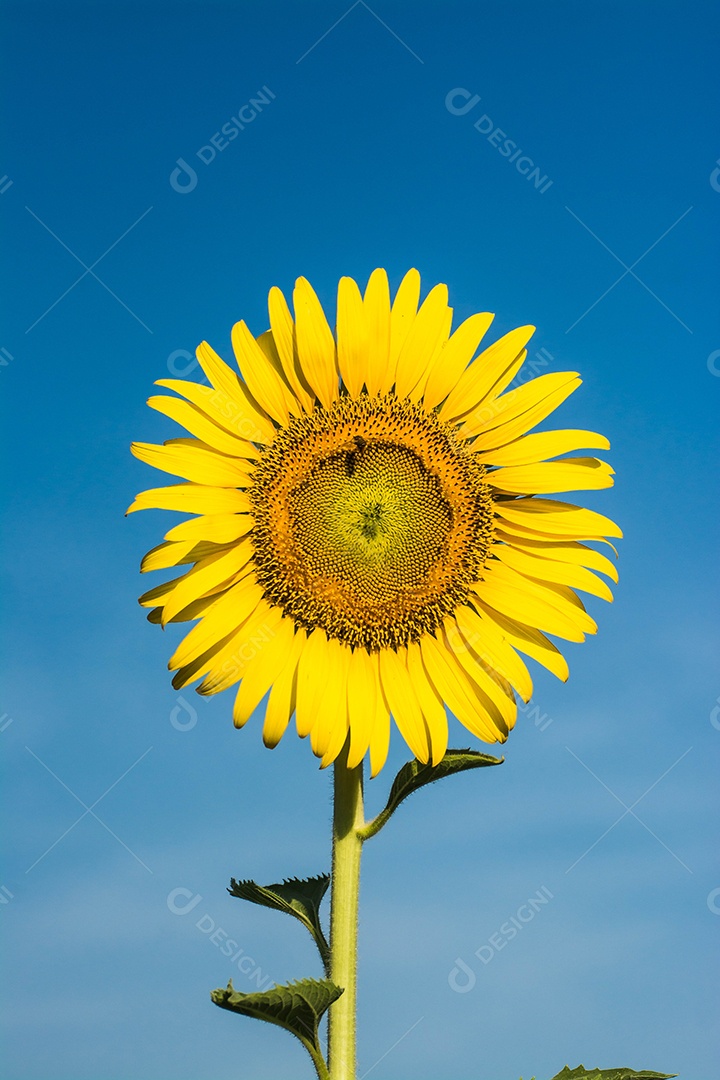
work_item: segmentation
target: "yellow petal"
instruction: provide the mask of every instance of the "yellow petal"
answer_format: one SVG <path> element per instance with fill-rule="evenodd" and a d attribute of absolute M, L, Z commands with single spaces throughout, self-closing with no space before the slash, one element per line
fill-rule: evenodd
<path fill-rule="evenodd" d="M 501 684 L 496 672 L 469 649 L 455 622 L 450 616 L 443 621 L 442 640 L 447 652 L 454 658 L 476 689 L 476 696 L 480 696 L 486 710 L 497 728 L 505 735 L 514 726 L 517 710 L 514 696 L 508 683 Z"/>
<path fill-rule="evenodd" d="M 200 618 L 215 602 L 221 595 L 234 585 L 248 576 L 254 569 L 253 564 L 247 563 L 238 572 L 219 584 L 209 589 L 172 616 L 167 622 L 182 622 Z M 139 599 L 139 603 L 144 607 L 160 605 L 155 609 L 159 614 L 151 618 L 148 614 L 148 619 L 161 625 L 164 605 L 179 583 L 185 580 L 186 574 L 162 584 L 144 593 Z"/>
<path fill-rule="evenodd" d="M 202 695 L 210 695 L 221 692 L 237 682 L 243 677 L 257 654 L 258 649 L 275 633 L 282 616 L 281 609 L 270 606 L 262 600 L 256 609 L 222 649 L 213 656 L 211 669 L 196 691 Z"/>
<path fill-rule="evenodd" d="M 154 607 L 157 602 L 167 596 L 183 578 L 186 575 L 181 576 L 156 586 L 142 594 L 139 598 L 139 605 L 146 607 Z"/>
<path fill-rule="evenodd" d="M 178 670 L 173 677 L 172 685 L 175 690 L 181 690 L 188 686 L 195 681 L 202 678 L 211 670 L 216 656 L 220 655 L 233 636 L 229 634 L 212 645 L 212 647 Z"/>
<path fill-rule="evenodd" d="M 470 587 L 484 602 L 512 619 L 536 626 L 540 629 L 571 641 L 582 642 L 586 632 L 594 632 L 594 625 L 588 616 L 582 617 L 583 613 L 576 614 L 568 605 L 561 605 L 555 595 L 550 590 L 523 577 L 497 561 L 493 561 L 484 569 L 485 579 Z"/>
<path fill-rule="evenodd" d="M 256 341 L 278 378 L 278 385 L 289 413 L 293 416 L 300 416 L 305 411 L 302 403 L 292 388 L 285 374 L 272 332 L 269 330 L 257 336 Z"/>
<path fill-rule="evenodd" d="M 394 385 L 398 359 L 417 312 L 420 290 L 420 276 L 417 270 L 411 269 L 404 277 L 398 289 L 390 313 L 390 336 L 387 366 L 382 378 L 379 393 L 386 393 Z"/>
<path fill-rule="evenodd" d="M 474 597 L 473 603 L 484 617 L 495 623 L 510 644 L 519 651 L 540 663 L 562 681 L 567 681 L 569 674 L 567 662 L 557 648 L 542 632 L 535 628 L 505 616 L 500 612 L 483 603 L 479 597 Z"/>
<path fill-rule="evenodd" d="M 327 664 L 327 638 L 324 630 L 318 627 L 312 631 L 308 637 L 299 659 L 297 685 L 296 724 L 298 735 L 303 738 L 309 735 L 315 722 L 317 708 L 322 692 Z"/>
<path fill-rule="evenodd" d="M 270 419 L 250 397 L 249 391 L 233 372 L 228 368 L 229 373 L 236 381 L 236 393 L 232 397 L 224 390 L 184 380 L 172 379 L 156 380 L 155 385 L 172 390 L 202 411 L 217 426 L 245 442 L 261 444 L 271 444 L 275 437 L 275 428 Z"/>
<path fill-rule="evenodd" d="M 492 549 L 492 553 L 508 566 L 524 574 L 543 581 L 555 582 L 575 589 L 579 589 L 612 602 L 613 598 L 612 592 L 606 584 L 588 569 L 565 562 L 557 562 L 548 558 L 541 558 L 504 544 L 495 544 Z"/>
<path fill-rule="evenodd" d="M 355 281 L 348 277 L 342 277 L 339 282 L 337 304 L 337 350 L 340 375 L 351 396 L 357 399 L 363 386 L 368 366 L 368 354 L 369 342 L 366 315 L 361 294 Z"/>
<path fill-rule="evenodd" d="M 202 342 L 197 348 L 196 353 L 199 363 L 215 390 L 214 394 L 206 395 L 206 400 L 212 400 L 217 409 L 240 422 L 240 426 L 233 428 L 239 434 L 253 441 L 272 442 L 275 430 L 267 415 L 257 401 L 253 398 L 249 389 L 238 376 L 215 352 L 207 342 Z M 158 385 L 168 385 L 168 381 L 159 381 Z"/>
<path fill-rule="evenodd" d="M 321 757 L 321 768 L 325 768 L 335 760 L 346 742 L 348 731 L 348 672 L 351 654 L 351 649 L 334 638 L 330 651 L 332 676 L 327 680 L 318 713 L 317 723 L 310 735 L 311 745 L 316 756 Z"/>
<path fill-rule="evenodd" d="M 253 526 L 253 517 L 249 514 L 214 514 L 189 519 L 169 530 L 165 535 L 166 541 L 192 541 L 196 543 L 203 541 L 218 544 L 227 544 L 239 539 L 250 531 Z"/>
<path fill-rule="evenodd" d="M 335 342 L 321 305 L 310 283 L 304 277 L 297 278 L 293 296 L 295 314 L 297 346 L 300 366 L 304 377 L 327 410 L 339 395 Z"/>
<path fill-rule="evenodd" d="M 485 660 L 501 675 L 516 688 L 524 701 L 529 701 L 532 695 L 533 683 L 527 667 L 500 631 L 497 625 L 468 605 L 460 605 L 453 614 L 465 643 L 480 659 Z"/>
<path fill-rule="evenodd" d="M 513 494 L 540 494 L 555 493 L 579 490 L 595 490 L 611 487 L 614 483 L 612 477 L 614 470 L 604 462 L 596 458 L 569 458 L 554 462 L 546 462 L 498 468 L 488 473 L 486 479 L 491 486 L 503 492 Z"/>
<path fill-rule="evenodd" d="M 254 554 L 254 547 L 247 537 L 228 551 L 211 557 L 198 564 L 180 579 L 164 605 L 163 626 L 188 604 L 204 595 L 211 589 L 227 580 L 249 562 Z"/>
<path fill-rule="evenodd" d="M 290 416 L 289 403 L 290 392 L 251 333 L 244 321 L 240 321 L 233 326 L 231 336 L 233 348 L 243 378 L 253 396 L 267 413 L 282 426 L 287 425 Z"/>
<path fill-rule="evenodd" d="M 263 589 L 251 575 L 232 587 L 220 597 L 196 626 L 189 632 L 176 649 L 168 664 L 169 670 L 176 670 L 190 663 L 211 647 L 216 642 L 239 629 L 244 622 L 255 610 L 263 596 Z"/>
<path fill-rule="evenodd" d="M 503 562 L 493 558 L 486 566 L 483 572 L 486 576 L 485 581 L 481 582 L 478 587 L 483 587 L 488 581 L 492 581 L 495 588 L 499 587 L 523 590 L 529 595 L 541 602 L 550 604 L 560 613 L 570 619 L 582 632 L 593 634 L 597 632 L 597 625 L 586 611 L 582 601 L 569 587 L 552 582 L 535 579 L 513 569 Z"/>
<path fill-rule="evenodd" d="M 164 396 L 150 396 L 147 402 L 148 406 L 180 424 L 188 431 L 213 449 L 230 456 L 253 459 L 259 457 L 259 452 L 253 443 L 229 433 L 210 419 L 206 413 L 194 405 L 176 398 Z"/>
<path fill-rule="evenodd" d="M 273 287 L 269 294 L 268 304 L 270 323 L 273 337 L 286 378 L 305 412 L 311 412 L 314 406 L 315 396 L 305 380 L 298 362 L 294 322 L 283 293 L 277 287 Z"/>
<path fill-rule="evenodd" d="M 608 518 L 596 512 L 554 500 L 531 498 L 508 501 L 496 501 L 495 512 L 501 518 L 541 533 L 547 533 L 558 538 L 601 539 L 606 536 L 622 538 L 622 532 L 616 524 Z"/>
<path fill-rule="evenodd" d="M 328 638 L 325 647 L 325 661 L 320 682 L 320 692 L 316 701 L 314 718 L 310 734 L 311 747 L 315 755 L 322 759 L 335 728 L 340 723 L 343 727 L 343 743 L 346 732 L 347 702 L 347 673 L 345 669 L 349 664 L 350 649 L 345 649 L 337 638 Z"/>
<path fill-rule="evenodd" d="M 478 408 L 465 417 L 460 429 L 461 435 L 466 438 L 478 435 L 472 444 L 473 451 L 493 449 L 513 441 L 530 430 L 543 420 L 580 386 L 582 381 L 574 372 L 562 372 L 542 376 L 511 391 Z"/>
<path fill-rule="evenodd" d="M 495 726 L 486 711 L 482 700 L 474 693 L 470 682 L 445 647 L 430 635 L 425 635 L 420 642 L 422 658 L 427 674 L 438 693 L 447 704 L 450 710 L 465 727 L 482 740 L 492 742 L 505 740 L 506 735 Z"/>
<path fill-rule="evenodd" d="M 430 756 L 428 736 L 422 714 L 411 682 L 408 674 L 403 650 L 382 649 L 379 654 L 379 666 L 382 689 L 396 724 L 402 736 L 417 759 L 423 763 L 427 763 Z"/>
<path fill-rule="evenodd" d="M 285 732 L 295 709 L 297 686 L 297 671 L 299 658 L 306 642 L 306 632 L 300 627 L 296 632 L 291 644 L 285 665 L 273 684 L 268 699 L 263 730 L 263 741 L 265 746 L 272 749 L 277 745 Z"/>
<path fill-rule="evenodd" d="M 606 450 L 610 448 L 608 439 L 597 433 L 580 430 L 558 430 L 527 435 L 499 448 L 487 451 L 478 455 L 485 464 L 495 466 L 519 466 L 541 462 L 547 459 L 582 448 L 602 449 Z"/>
<path fill-rule="evenodd" d="M 178 613 L 169 621 L 173 623 L 192 621 L 196 620 L 204 615 L 214 603 L 216 595 L 211 595 L 199 599 L 188 605 Z M 148 613 L 147 620 L 154 624 L 162 626 L 163 607 L 157 607 Z"/>
<path fill-rule="evenodd" d="M 220 544 L 203 540 L 197 541 L 165 542 L 148 552 L 141 562 L 141 572 L 145 573 L 151 570 L 163 569 L 181 565 L 197 563 L 227 550 L 231 545 L 226 543 Z"/>
<path fill-rule="evenodd" d="M 452 324 L 453 308 L 447 307 L 442 314 L 435 345 L 429 364 L 415 385 L 408 393 L 408 399 L 415 403 L 423 401 L 426 387 L 430 372 L 435 361 L 449 337 Z"/>
<path fill-rule="evenodd" d="M 371 778 L 377 776 L 386 762 L 389 749 L 390 733 L 390 712 L 379 682 L 379 668 L 377 662 L 377 654 L 374 654 L 375 659 L 374 663 L 378 688 L 378 692 L 376 700 L 376 712 L 371 736 L 369 749 L 371 770 Z"/>
<path fill-rule="evenodd" d="M 382 269 L 376 269 L 370 276 L 364 297 L 363 304 L 368 332 L 368 365 L 364 382 L 371 397 L 381 392 L 381 387 L 385 385 L 389 364 L 390 330 L 390 306 L 389 285 L 386 272 Z M 393 383 L 391 378 L 388 388 Z"/>
<path fill-rule="evenodd" d="M 511 533 L 505 529 L 495 529 L 495 538 L 517 549 L 539 557 L 543 557 L 561 562 L 579 565 L 602 573 L 611 578 L 614 582 L 618 582 L 618 572 L 612 562 L 599 552 L 575 541 L 564 542 L 559 540 L 535 539 L 526 536 Z"/>
<path fill-rule="evenodd" d="M 233 712 L 233 720 L 235 727 L 240 728 L 246 723 L 286 664 L 294 636 L 294 623 L 289 619 L 281 618 L 274 632 L 267 641 L 259 645 L 247 672 L 242 679 L 235 701 Z"/>
<path fill-rule="evenodd" d="M 524 326 L 511 331 L 481 353 L 461 375 L 438 414 L 441 421 L 454 421 L 471 411 L 469 420 L 480 407 L 488 407 L 488 398 L 491 402 L 512 379 L 522 363 L 521 356 L 525 346 L 535 330 L 535 326 Z"/>
<path fill-rule="evenodd" d="M 507 533 L 513 537 L 523 541 L 558 543 L 568 541 L 571 536 L 573 542 L 580 541 L 590 541 L 604 544 L 610 547 L 617 558 L 618 554 L 617 548 L 603 536 L 592 534 L 582 531 L 570 534 L 554 533 L 531 528 L 508 520 L 505 516 L 496 518 L 496 533 L 499 537 L 500 532 Z M 521 500 L 512 500 L 516 502 Z"/>
<path fill-rule="evenodd" d="M 410 392 L 425 376 L 436 351 L 447 338 L 448 324 L 448 291 L 446 285 L 438 284 L 431 290 L 410 325 L 397 357 L 395 380 L 395 392 L 398 397 L 405 398 Z"/>
<path fill-rule="evenodd" d="M 377 671 L 367 651 L 362 648 L 356 648 L 352 653 L 348 673 L 348 712 L 350 731 L 350 744 L 347 763 L 349 768 L 354 768 L 362 761 L 369 747 L 378 705 Z"/>
<path fill-rule="evenodd" d="M 143 509 L 164 509 L 190 513 L 203 514 L 246 512 L 252 508 L 249 499 L 245 492 L 228 488 L 219 488 L 200 484 L 188 483 L 152 489 L 141 492 L 126 512 L 127 514 Z"/>
<path fill-rule="evenodd" d="M 426 409 L 430 410 L 443 401 L 457 384 L 461 376 L 471 360 L 481 340 L 492 322 L 494 315 L 486 313 L 472 315 L 460 325 L 433 359 L 424 392 L 423 398 Z"/>
<path fill-rule="evenodd" d="M 225 457 L 199 446 L 181 445 L 160 445 L 141 443 L 132 443 L 131 453 L 140 460 L 158 469 L 174 474 L 192 482 L 203 484 L 210 486 L 235 488 L 248 486 L 251 472 L 251 465 L 242 459 Z"/>
<path fill-rule="evenodd" d="M 233 675 L 228 685 L 238 680 L 243 672 L 237 673 L 237 649 L 241 634 L 254 624 L 253 620 L 260 615 L 264 616 L 269 609 L 263 601 L 243 622 L 233 621 L 233 629 L 222 637 L 213 639 L 205 650 L 196 654 L 179 668 L 173 678 L 172 684 L 175 689 L 181 689 L 201 677 L 208 674 L 222 677 L 226 673 Z M 216 603 L 208 608 L 208 613 L 212 613 Z M 220 666 L 229 661 L 225 667 Z M 229 649 L 231 642 L 233 647 Z"/>
<path fill-rule="evenodd" d="M 157 569 L 164 569 L 179 565 L 183 560 L 193 549 L 197 545 L 195 541 L 180 543 L 163 543 L 152 549 L 143 557 L 140 568 L 142 573 Z"/>
<path fill-rule="evenodd" d="M 446 753 L 448 740 L 448 722 L 443 701 L 431 681 L 424 667 L 420 647 L 417 642 L 410 642 L 407 647 L 407 667 L 409 676 L 425 720 L 430 743 L 430 764 L 434 766 L 440 762 Z"/>

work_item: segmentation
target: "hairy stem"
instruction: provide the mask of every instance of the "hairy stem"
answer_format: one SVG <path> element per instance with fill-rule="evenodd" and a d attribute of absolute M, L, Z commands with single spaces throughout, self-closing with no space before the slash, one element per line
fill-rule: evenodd
<path fill-rule="evenodd" d="M 330 942 L 331 958 L 331 979 L 345 991 L 329 1009 L 328 1058 L 331 1080 L 356 1080 L 356 986 L 359 888 L 362 841 L 358 832 L 364 827 L 363 804 L 363 764 L 350 770 L 347 765 L 348 743 L 334 764 L 334 808 Z"/>

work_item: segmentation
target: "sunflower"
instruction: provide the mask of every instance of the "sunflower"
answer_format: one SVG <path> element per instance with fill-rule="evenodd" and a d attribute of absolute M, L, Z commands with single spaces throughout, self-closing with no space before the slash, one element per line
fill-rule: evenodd
<path fill-rule="evenodd" d="M 256 339 L 242 320 L 231 331 L 239 374 L 203 342 L 196 353 L 208 384 L 165 378 L 156 384 L 180 396 L 151 396 L 148 405 L 181 425 L 193 437 L 131 447 L 137 458 L 186 481 L 142 492 L 127 512 L 153 507 L 195 515 L 172 528 L 142 562 L 142 571 L 188 566 L 187 572 L 148 591 L 140 599 L 155 624 L 197 621 L 168 662 L 178 690 L 201 678 L 199 694 L 211 695 L 239 683 L 233 711 L 234 724 L 241 728 L 268 693 L 262 739 L 276 747 L 292 717 L 324 767 L 333 762 L 349 739 L 348 767 L 354 767 L 368 755 L 375 776 L 387 758 L 392 718 L 417 760 L 437 764 L 448 748 L 447 708 L 474 735 L 487 742 L 504 742 L 516 719 L 515 691 L 527 702 L 533 689 L 522 653 L 566 680 L 568 664 L 548 635 L 578 642 L 597 628 L 574 589 L 612 600 L 610 589 L 598 573 L 617 581 L 613 562 L 586 543 L 622 535 L 612 520 L 545 495 L 611 486 L 613 469 L 596 457 L 556 457 L 580 449 L 608 449 L 607 438 L 581 429 L 529 433 L 581 384 L 576 372 L 551 373 L 523 382 L 517 380 L 534 326 L 517 328 L 475 355 L 494 316 L 475 313 L 452 332 L 447 286 L 437 284 L 419 307 L 420 275 L 409 270 L 391 303 L 387 274 L 375 269 L 362 295 L 355 281 L 344 276 L 338 286 L 336 336 L 309 281 L 299 277 L 293 293 L 294 318 L 279 288 L 269 291 L 269 330 Z"/>

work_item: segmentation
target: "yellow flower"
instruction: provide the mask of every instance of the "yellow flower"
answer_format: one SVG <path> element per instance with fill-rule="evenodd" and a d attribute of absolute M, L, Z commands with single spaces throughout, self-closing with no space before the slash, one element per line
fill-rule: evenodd
<path fill-rule="evenodd" d="M 349 767 L 368 756 L 375 776 L 387 759 L 391 716 L 417 759 L 435 764 L 444 756 L 449 735 L 445 705 L 469 731 L 486 742 L 504 742 L 516 719 L 515 690 L 527 702 L 533 683 L 519 652 L 536 660 L 563 680 L 568 674 L 566 661 L 546 633 L 575 642 L 597 629 L 574 589 L 612 600 L 608 586 L 594 571 L 618 580 L 612 562 L 584 542 L 622 536 L 617 526 L 601 514 L 537 495 L 609 487 L 613 469 L 593 456 L 547 460 L 581 448 L 608 449 L 604 436 L 576 429 L 528 434 L 581 384 L 576 372 L 545 374 L 508 390 L 522 367 L 533 326 L 518 328 L 475 355 L 493 315 L 473 314 L 450 335 L 452 316 L 445 284 L 434 287 L 419 308 L 420 278 L 416 269 L 406 274 L 391 305 L 386 271 L 375 270 L 363 295 L 350 277 L 339 281 L 336 337 L 309 282 L 298 278 L 293 295 L 294 319 L 279 289 L 269 291 L 270 330 L 255 339 L 243 321 L 233 326 L 232 341 L 240 375 L 203 342 L 196 354 L 210 385 L 170 379 L 157 383 L 181 396 L 152 396 L 147 404 L 182 425 L 193 437 L 131 447 L 136 457 L 187 482 L 140 493 L 129 510 L 159 508 L 197 515 L 172 528 L 142 562 L 142 571 L 190 565 L 188 572 L 143 594 L 152 623 L 198 621 L 169 660 L 177 690 L 200 678 L 199 693 L 212 694 L 239 683 L 233 721 L 241 728 L 269 690 L 263 730 L 265 745 L 276 746 L 292 718 L 325 767 L 336 758 L 350 733 Z"/>

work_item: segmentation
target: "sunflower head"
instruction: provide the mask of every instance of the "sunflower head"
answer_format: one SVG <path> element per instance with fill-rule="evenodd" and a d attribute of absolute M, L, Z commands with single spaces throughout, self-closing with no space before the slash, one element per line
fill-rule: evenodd
<path fill-rule="evenodd" d="M 576 642 L 597 629 L 574 589 L 613 599 L 600 574 L 618 580 L 612 561 L 585 542 L 621 536 L 618 526 L 599 514 L 544 496 L 612 485 L 612 468 L 595 457 L 557 457 L 583 449 L 608 449 L 605 437 L 589 431 L 559 430 L 528 434 L 581 384 L 576 372 L 548 374 L 524 383 L 518 380 L 533 326 L 517 329 L 478 351 L 493 316 L 474 314 L 452 332 L 446 285 L 435 286 L 420 306 L 420 277 L 414 269 L 405 276 L 392 302 L 385 270 L 375 270 L 363 294 L 349 277 L 339 281 L 335 335 L 309 282 L 300 277 L 293 293 L 294 317 L 278 288 L 269 292 L 269 330 L 255 338 L 242 321 L 231 331 L 237 371 L 203 342 L 196 353 L 207 381 L 159 380 L 173 394 L 150 397 L 148 405 L 179 423 L 190 436 L 131 447 L 136 457 L 184 481 L 141 493 L 129 509 L 163 508 L 195 515 L 172 528 L 142 562 L 142 570 L 189 566 L 187 571 L 141 596 L 153 623 L 196 621 L 169 661 L 176 689 L 200 679 L 198 692 L 209 695 L 239 683 L 232 717 L 240 728 L 267 694 L 263 735 L 266 746 L 275 747 L 292 719 L 325 767 L 349 741 L 348 765 L 355 766 L 369 753 L 373 776 L 382 768 L 388 752 L 391 716 L 418 761 L 438 764 L 448 747 L 447 707 L 471 733 L 488 742 L 504 741 L 516 718 L 515 692 L 529 701 L 533 685 L 521 654 L 531 657 L 565 680 L 568 666 L 548 634 Z"/>

